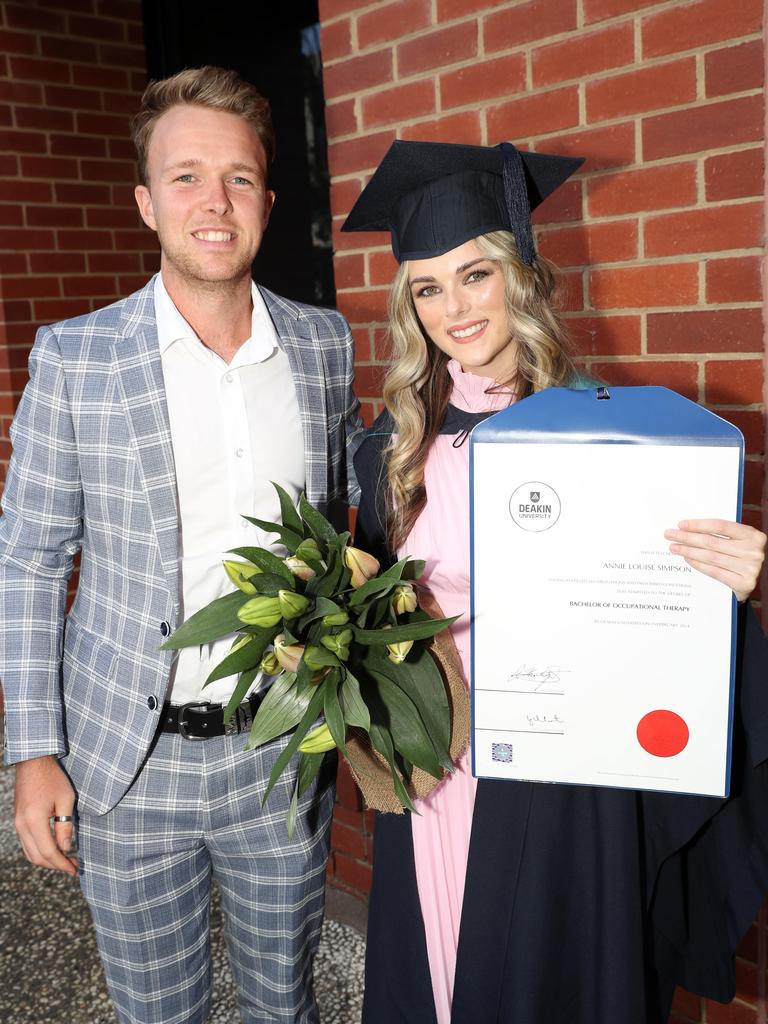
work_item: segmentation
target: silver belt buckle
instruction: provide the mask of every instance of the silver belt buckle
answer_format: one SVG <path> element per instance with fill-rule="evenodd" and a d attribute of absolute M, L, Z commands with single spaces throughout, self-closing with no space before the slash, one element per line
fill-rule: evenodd
<path fill-rule="evenodd" d="M 187 723 L 184 717 L 184 712 L 190 708 L 197 708 L 209 706 L 211 702 L 208 700 L 200 700 L 187 702 L 179 707 L 178 716 L 178 732 L 185 740 L 192 741 L 203 740 L 208 737 L 202 736 L 193 736 L 187 732 Z"/>

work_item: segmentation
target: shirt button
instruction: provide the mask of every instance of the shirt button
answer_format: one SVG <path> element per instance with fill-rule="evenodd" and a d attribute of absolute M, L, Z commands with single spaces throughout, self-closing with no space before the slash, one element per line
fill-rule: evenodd
<path fill-rule="evenodd" d="M 225 376 L 225 381 L 228 383 L 232 383 L 234 379 L 234 377 L 232 373 L 227 373 Z"/>
<path fill-rule="evenodd" d="M 237 450 L 236 448 L 235 454 L 237 458 L 242 458 L 244 454 L 244 450 L 242 448 L 238 448 Z"/>
<path fill-rule="evenodd" d="M 155 697 L 151 695 L 147 699 L 147 704 L 149 709 L 153 711 L 157 708 L 157 701 Z"/>
<path fill-rule="evenodd" d="M 163 637 L 167 637 L 171 631 L 171 627 L 169 621 L 163 621 L 160 625 L 160 632 Z"/>
<path fill-rule="evenodd" d="M 244 519 L 241 520 L 241 525 L 243 529 L 247 529 L 249 525 L 249 523 Z"/>

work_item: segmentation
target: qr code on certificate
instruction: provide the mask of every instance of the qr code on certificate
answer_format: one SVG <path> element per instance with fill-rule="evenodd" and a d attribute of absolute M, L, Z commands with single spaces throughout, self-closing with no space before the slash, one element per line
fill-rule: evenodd
<path fill-rule="evenodd" d="M 492 742 L 492 760 L 498 762 L 513 763 L 513 744 L 504 742 Z"/>

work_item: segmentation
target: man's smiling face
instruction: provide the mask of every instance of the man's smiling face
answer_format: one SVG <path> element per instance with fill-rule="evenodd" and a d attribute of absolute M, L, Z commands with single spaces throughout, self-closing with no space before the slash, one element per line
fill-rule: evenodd
<path fill-rule="evenodd" d="M 165 112 L 155 124 L 149 144 L 147 163 L 148 186 L 137 186 L 135 195 L 143 221 L 158 234 L 162 251 L 163 275 L 168 285 L 175 279 L 188 284 L 232 283 L 248 278 L 274 203 L 274 194 L 266 188 L 267 163 L 264 148 L 254 130 L 241 116 L 192 105 L 179 105 Z"/>

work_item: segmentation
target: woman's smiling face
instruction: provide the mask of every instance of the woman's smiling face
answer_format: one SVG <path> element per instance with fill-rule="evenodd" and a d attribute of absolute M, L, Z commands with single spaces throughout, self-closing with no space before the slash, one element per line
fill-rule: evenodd
<path fill-rule="evenodd" d="M 426 259 L 408 261 L 409 283 L 416 313 L 430 339 L 448 356 L 457 360 L 464 371 L 499 381 L 507 381 L 515 374 L 517 345 L 512 337 L 506 310 L 504 276 L 499 264 L 483 255 L 474 239 L 442 255 Z"/>

